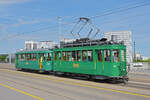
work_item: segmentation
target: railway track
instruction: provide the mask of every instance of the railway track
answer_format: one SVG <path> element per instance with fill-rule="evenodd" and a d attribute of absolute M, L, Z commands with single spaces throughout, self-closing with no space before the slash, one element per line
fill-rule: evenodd
<path fill-rule="evenodd" d="M 144 91 L 149 91 L 150 84 L 146 83 L 144 84 L 140 82 L 128 81 L 130 82 L 126 85 L 124 85 L 121 83 L 113 84 L 108 82 L 102 81 L 90 81 L 79 77 L 75 77 L 75 79 L 63 77 L 59 77 L 47 74 L 42 74 L 26 72 L 18 71 L 13 70 L 15 69 L 0 68 L 1 74 L 0 72 L 0 78 L 2 78 L 7 81 L 17 85 L 19 85 L 33 89 L 40 91 L 41 91 L 46 94 L 58 96 L 62 98 L 65 98 L 65 100 L 76 100 L 76 96 L 64 95 L 64 93 L 58 92 L 59 88 L 57 86 L 55 92 L 55 87 L 50 87 L 48 86 L 53 85 L 55 86 L 55 82 L 59 84 L 63 84 L 70 87 L 71 85 L 71 87 L 73 86 L 76 90 L 76 88 L 74 87 L 86 88 L 84 87 L 98 90 L 102 90 L 116 92 L 126 94 L 136 95 L 139 96 L 150 97 L 149 94 L 149 92 L 141 92 Z M 66 88 L 65 87 L 61 88 L 66 90 Z M 30 80 L 34 81 L 33 82 L 32 84 Z M 5 75 L 3 74 L 2 73 L 7 73 Z M 13 80 L 18 80 L 17 82 Z M 49 87 L 50 88 L 48 90 L 47 87 Z M 84 90 L 84 92 L 89 92 Z M 18 76 L 19 77 L 14 77 L 14 76 Z M 28 79 L 29 77 L 29 80 L 26 80 Z M 33 84 L 35 85 L 30 85 Z M 23 76 L 24 78 L 22 78 Z M 26 79 L 24 79 L 25 77 Z M 42 81 L 42 85 L 41 83 Z M 54 92 L 53 90 L 54 88 Z M 78 91 L 80 91 L 79 89 Z M 40 87 L 41 86 L 43 87 Z"/>
<path fill-rule="evenodd" d="M 139 89 L 143 89 L 148 90 L 150 89 L 150 80 L 146 79 L 148 80 L 144 79 L 132 79 L 134 80 L 130 79 L 130 80 L 125 86 L 123 83 L 119 83 L 113 84 L 111 82 L 98 80 L 93 81 L 92 79 L 92 81 L 87 79 L 83 77 L 66 77 L 69 78 L 78 80 L 82 80 L 85 81 L 83 80 L 87 81 L 99 83 L 103 83 L 108 84 L 121 86 L 126 87 L 131 87 Z M 1 69 L 5 69 L 15 71 L 15 69 L 13 68 L 0 68 Z M 27 73 L 33 73 L 32 72 L 38 74 L 40 74 L 34 71 L 30 71 L 30 72 L 28 70 Z M 49 74 L 45 74 L 45 76 L 49 76 Z M 59 77 L 58 76 L 55 76 L 55 77 Z M 63 76 L 59 76 L 60 77 L 61 77 Z"/>
<path fill-rule="evenodd" d="M 129 81 L 127 85 L 125 86 L 128 87 L 132 87 L 142 89 L 150 90 L 150 83 L 137 82 L 133 81 Z"/>
<path fill-rule="evenodd" d="M 40 87 L 43 86 L 47 86 L 49 85 L 42 84 L 35 82 L 34 83 L 32 79 L 32 85 L 30 80 L 27 80 L 15 77 L 8 75 L 6 75 L 0 74 L 0 78 L 8 82 L 13 83 L 17 85 L 19 85 L 33 89 L 44 92 L 45 93 L 52 95 L 58 96 L 65 99 L 66 100 L 76 100 L 76 99 L 62 94 L 57 92 L 51 91 L 50 90 L 52 89 L 47 89 Z M 14 81 L 14 80 L 18 80 L 19 81 Z"/>

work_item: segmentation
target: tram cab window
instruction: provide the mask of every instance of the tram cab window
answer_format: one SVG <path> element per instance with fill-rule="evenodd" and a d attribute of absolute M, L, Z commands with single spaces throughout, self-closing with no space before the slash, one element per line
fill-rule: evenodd
<path fill-rule="evenodd" d="M 121 59 L 124 63 L 125 59 L 125 51 L 123 50 L 121 50 Z"/>
<path fill-rule="evenodd" d="M 77 61 L 81 61 L 81 51 L 77 51 Z"/>
<path fill-rule="evenodd" d="M 93 61 L 93 51 L 89 51 L 87 52 L 88 54 L 88 61 Z"/>
<path fill-rule="evenodd" d="M 86 61 L 86 51 L 82 51 L 82 61 Z"/>
<path fill-rule="evenodd" d="M 113 50 L 113 61 L 115 62 L 119 62 L 119 50 Z"/>
<path fill-rule="evenodd" d="M 63 61 L 66 61 L 66 52 L 63 52 Z"/>
<path fill-rule="evenodd" d="M 104 58 L 106 62 L 111 62 L 111 51 L 109 50 L 104 50 Z"/>
<path fill-rule="evenodd" d="M 102 50 L 98 50 L 97 53 L 97 58 L 99 62 L 102 62 Z"/>
<path fill-rule="evenodd" d="M 47 57 L 47 61 L 51 61 L 51 53 L 48 53 Z"/>
<path fill-rule="evenodd" d="M 67 53 L 66 61 L 71 61 L 71 52 L 69 50 Z"/>
<path fill-rule="evenodd" d="M 72 61 L 76 61 L 76 51 L 72 51 Z"/>

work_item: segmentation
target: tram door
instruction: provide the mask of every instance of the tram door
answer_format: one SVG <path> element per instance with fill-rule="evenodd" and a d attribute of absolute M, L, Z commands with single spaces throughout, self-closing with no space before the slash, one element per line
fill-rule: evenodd
<path fill-rule="evenodd" d="M 44 67 L 43 66 L 44 70 L 52 70 L 52 53 L 50 52 L 46 53 L 45 52 L 44 57 L 43 65 Z"/>
<path fill-rule="evenodd" d="M 52 63 L 51 64 L 52 57 L 52 53 L 48 52 L 50 53 L 40 53 L 39 56 L 39 66 L 41 71 L 41 69 L 46 70 L 51 70 L 52 68 L 51 69 Z"/>
<path fill-rule="evenodd" d="M 98 71 L 99 74 L 99 72 L 102 73 L 104 72 L 104 61 L 103 57 L 104 53 L 103 55 L 104 51 L 102 50 L 96 50 L 96 56 L 95 54 L 96 59 L 95 63 L 96 61 L 95 66 L 95 67 Z"/>
<path fill-rule="evenodd" d="M 39 69 L 42 70 L 43 68 L 44 55 L 44 53 L 39 53 Z"/>

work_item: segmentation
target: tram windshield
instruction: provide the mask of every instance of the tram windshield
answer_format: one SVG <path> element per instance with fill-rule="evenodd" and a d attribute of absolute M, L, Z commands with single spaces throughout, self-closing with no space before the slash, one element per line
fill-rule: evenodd
<path fill-rule="evenodd" d="M 121 59 L 124 63 L 125 59 L 125 50 L 121 50 Z"/>
<path fill-rule="evenodd" d="M 119 62 L 120 61 L 119 56 L 119 50 L 113 50 L 113 62 Z"/>
<path fill-rule="evenodd" d="M 111 62 L 111 51 L 109 50 L 104 50 L 104 57 L 106 62 Z"/>
<path fill-rule="evenodd" d="M 102 50 L 98 50 L 97 53 L 97 58 L 99 62 L 102 62 Z"/>

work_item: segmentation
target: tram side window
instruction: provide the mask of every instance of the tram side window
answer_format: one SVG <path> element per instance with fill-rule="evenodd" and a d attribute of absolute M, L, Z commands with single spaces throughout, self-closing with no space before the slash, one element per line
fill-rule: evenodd
<path fill-rule="evenodd" d="M 31 57 L 30 60 L 34 61 L 38 60 L 36 59 L 37 55 L 38 54 L 34 53 L 30 55 L 32 56 Z"/>
<path fill-rule="evenodd" d="M 54 59 L 56 62 L 57 58 L 57 52 L 54 52 Z"/>
<path fill-rule="evenodd" d="M 61 52 L 58 52 L 58 55 L 60 61 L 61 59 Z"/>
<path fill-rule="evenodd" d="M 77 61 L 81 61 L 81 51 L 77 51 Z"/>
<path fill-rule="evenodd" d="M 66 61 L 71 61 L 71 52 L 69 50 L 67 53 Z"/>
<path fill-rule="evenodd" d="M 86 61 L 86 51 L 82 51 L 82 61 Z"/>
<path fill-rule="evenodd" d="M 18 57 L 19 60 L 21 60 L 21 54 L 19 54 Z"/>
<path fill-rule="evenodd" d="M 88 54 L 88 61 L 93 61 L 93 51 L 89 51 L 87 52 Z"/>
<path fill-rule="evenodd" d="M 48 53 L 47 60 L 47 61 L 51 61 L 51 53 Z"/>
<path fill-rule="evenodd" d="M 125 51 L 123 50 L 121 50 L 121 60 L 124 61 L 125 61 Z"/>
<path fill-rule="evenodd" d="M 66 52 L 63 52 L 63 61 L 66 61 Z"/>
<path fill-rule="evenodd" d="M 31 56 L 31 54 L 25 54 L 25 58 L 27 61 L 30 60 Z"/>
<path fill-rule="evenodd" d="M 111 60 L 111 51 L 109 50 L 104 50 L 104 58 L 106 62 L 110 62 Z"/>
<path fill-rule="evenodd" d="M 21 54 L 21 60 L 25 60 L 25 54 Z"/>
<path fill-rule="evenodd" d="M 113 61 L 115 62 L 119 62 L 119 50 L 113 50 Z"/>
<path fill-rule="evenodd" d="M 30 60 L 33 61 L 33 54 L 30 54 Z"/>
<path fill-rule="evenodd" d="M 76 61 L 76 51 L 72 51 L 72 61 Z"/>
<path fill-rule="evenodd" d="M 99 62 L 102 62 L 102 50 L 98 50 L 100 51 L 97 51 L 97 57 L 99 58 L 97 58 Z"/>
<path fill-rule="evenodd" d="M 27 60 L 27 54 L 25 54 L 25 60 Z"/>

